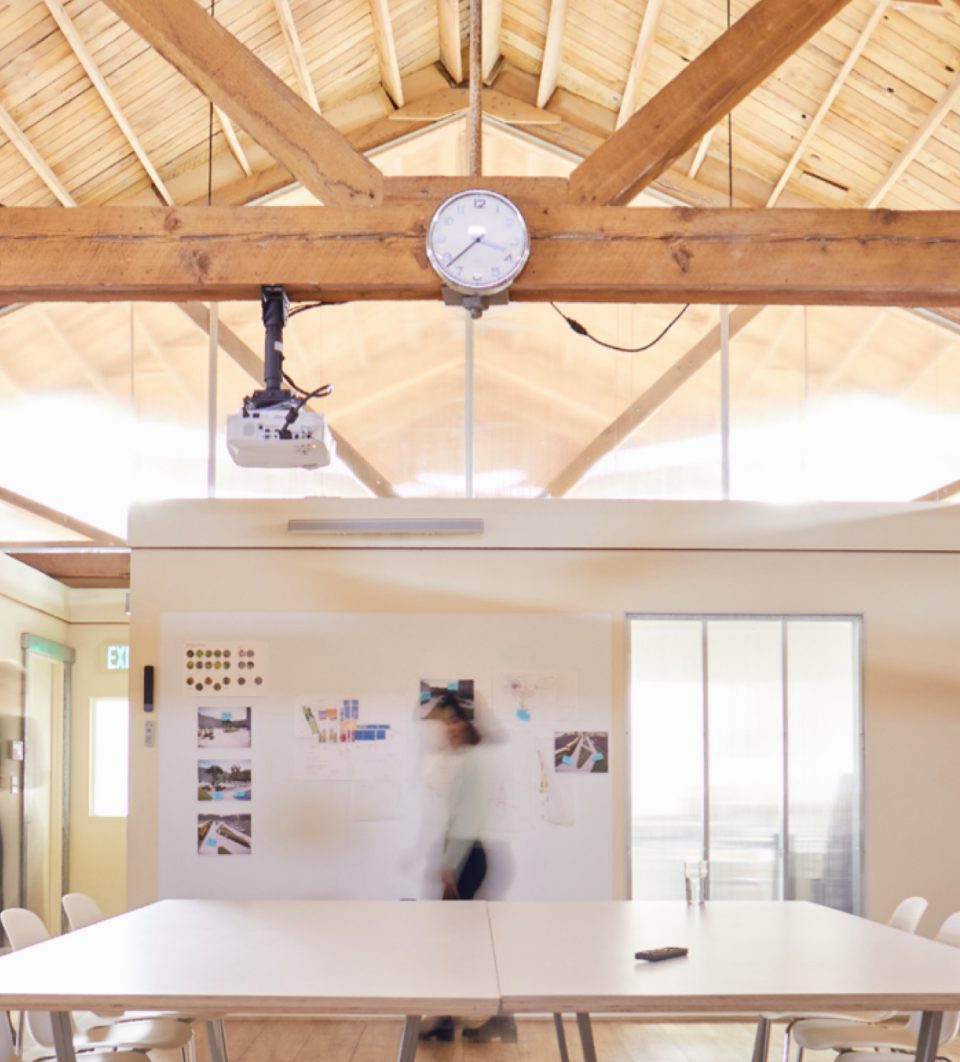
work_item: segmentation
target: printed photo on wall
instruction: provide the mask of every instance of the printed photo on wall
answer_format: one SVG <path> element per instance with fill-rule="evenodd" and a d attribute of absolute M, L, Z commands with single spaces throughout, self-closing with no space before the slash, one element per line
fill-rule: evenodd
<path fill-rule="evenodd" d="M 249 748 L 251 744 L 251 725 L 252 709 L 248 707 L 236 708 L 198 707 L 197 742 L 198 748 Z"/>
<path fill-rule="evenodd" d="M 198 815 L 198 855 L 242 855 L 251 853 L 251 815 Z"/>
<path fill-rule="evenodd" d="M 456 680 L 446 681 L 426 680 L 420 679 L 419 720 L 436 720 L 440 718 L 440 713 L 437 706 L 441 697 L 448 693 L 454 693 L 465 706 L 468 715 L 472 720 L 474 713 L 474 680 Z"/>
<path fill-rule="evenodd" d="M 567 732 L 554 733 L 554 770 L 559 773 L 608 773 L 608 752 L 609 738 L 607 732 Z"/>
<path fill-rule="evenodd" d="M 198 763 L 198 800 L 203 801 L 250 801 L 252 794 L 252 779 L 251 760 L 233 761 L 220 761 L 201 759 Z"/>

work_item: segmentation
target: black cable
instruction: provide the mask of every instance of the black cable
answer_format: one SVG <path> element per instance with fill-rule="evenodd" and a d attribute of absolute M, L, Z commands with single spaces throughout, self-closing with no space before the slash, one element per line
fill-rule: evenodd
<path fill-rule="evenodd" d="M 644 345 L 632 348 L 615 345 L 599 339 L 591 334 L 584 325 L 564 313 L 552 300 L 550 304 L 574 332 L 587 338 L 599 345 L 608 349 L 624 353 L 640 353 L 649 350 L 659 342 L 681 318 L 691 304 L 686 304 L 652 341 Z"/>

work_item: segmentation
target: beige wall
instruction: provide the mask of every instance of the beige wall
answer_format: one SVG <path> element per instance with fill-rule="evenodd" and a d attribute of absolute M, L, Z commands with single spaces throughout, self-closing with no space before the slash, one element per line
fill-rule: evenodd
<path fill-rule="evenodd" d="M 318 500 L 178 503 L 139 510 L 132 518 L 133 566 L 133 787 L 128 872 L 129 903 L 145 903 L 156 895 L 156 754 L 137 739 L 144 718 L 137 705 L 141 667 L 158 659 L 159 615 L 166 611 L 195 611 L 609 612 L 614 699 L 612 752 L 614 836 L 623 840 L 610 855 L 615 882 L 625 879 L 626 614 L 635 612 L 861 614 L 864 618 L 864 683 L 866 791 L 865 913 L 882 919 L 905 894 L 923 893 L 932 901 L 922 929 L 928 931 L 960 904 L 960 859 L 951 843 L 960 826 L 960 773 L 954 769 L 960 741 L 960 610 L 956 608 L 960 509 L 952 507 L 838 505 L 811 507 L 772 507 L 735 503 L 489 502 L 334 502 Z M 475 538 L 292 536 L 285 531 L 288 518 L 397 515 L 484 516 L 487 529 Z"/>
<path fill-rule="evenodd" d="M 70 870 L 71 887 L 92 894 L 110 914 L 126 908 L 126 820 L 91 820 L 87 817 L 89 704 L 93 696 L 127 696 L 127 677 L 100 670 L 97 660 L 99 646 L 108 641 L 126 642 L 128 626 L 123 610 L 124 592 L 73 590 L 6 556 L 0 554 L 0 829 L 4 844 L 4 904 L 15 896 L 19 855 L 17 843 L 20 799 L 9 793 L 9 776 L 16 767 L 7 757 L 6 741 L 19 730 L 20 693 L 18 669 L 21 656 L 20 634 L 30 633 L 76 649 L 72 691 L 73 703 L 71 765 L 73 822 L 72 826 Z"/>

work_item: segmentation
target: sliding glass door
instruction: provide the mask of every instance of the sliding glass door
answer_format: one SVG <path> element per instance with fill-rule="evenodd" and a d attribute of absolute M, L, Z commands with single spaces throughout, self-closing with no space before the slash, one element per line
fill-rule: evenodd
<path fill-rule="evenodd" d="M 630 618 L 631 896 L 644 899 L 683 897 L 682 861 L 699 856 L 709 860 L 709 896 L 714 899 L 806 899 L 851 911 L 859 910 L 861 802 L 860 620 L 855 617 L 638 616 Z"/>

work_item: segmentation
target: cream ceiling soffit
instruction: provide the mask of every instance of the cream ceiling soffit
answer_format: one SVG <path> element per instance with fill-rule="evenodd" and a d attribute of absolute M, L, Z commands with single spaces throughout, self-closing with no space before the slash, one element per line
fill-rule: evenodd
<path fill-rule="evenodd" d="M 960 493 L 960 480 L 955 480 L 914 499 L 914 501 L 921 502 L 935 502 L 948 500 Z"/>
<path fill-rule="evenodd" d="M 90 543 L 102 546 L 126 547 L 126 541 L 110 534 L 103 530 L 78 520 L 66 514 L 0 486 L 0 500 L 15 507 L 88 539 Z M 62 544 L 76 546 L 84 544 L 75 541 Z M 21 548 L 25 543 L 18 543 Z"/>
<path fill-rule="evenodd" d="M 231 153 L 237 162 L 244 174 L 248 177 L 252 176 L 252 168 L 240 143 L 235 129 L 229 117 L 218 107 L 214 105 L 214 111 L 225 140 Z"/>
<path fill-rule="evenodd" d="M 740 208 L 694 211 L 670 208 L 593 207 L 559 202 L 544 193 L 540 178 L 490 179 L 491 189 L 510 188 L 523 203 L 531 234 L 532 256 L 510 291 L 512 300 L 751 304 L 799 304 L 950 307 L 960 305 L 960 275 L 955 266 L 960 240 L 960 211 L 891 211 Z M 423 254 L 423 234 L 442 190 L 469 186 L 470 178 L 416 178 L 419 199 L 377 209 L 308 207 L 178 208 L 8 208 L 0 211 L 0 301 L 156 301 L 258 299 L 261 285 L 282 278 L 291 299 L 337 301 L 440 299 L 440 283 Z"/>
<path fill-rule="evenodd" d="M 537 92 L 537 107 L 545 107 L 557 86 L 559 69 L 563 48 L 567 0 L 551 0 L 546 36 Z"/>
<path fill-rule="evenodd" d="M 889 0 L 878 0 L 877 4 L 812 119 L 810 121 L 805 131 L 770 195 L 766 204 L 769 208 L 774 206 L 809 144 L 815 135 L 848 77 L 853 67 L 863 52 L 873 33 L 889 6 Z"/>
<path fill-rule="evenodd" d="M 570 173 L 572 200 L 594 204 L 626 204 L 660 175 L 783 62 L 849 2 L 845 0 L 759 0 L 745 14 Z"/>
<path fill-rule="evenodd" d="M 500 57 L 500 39 L 502 23 L 502 0 L 482 0 L 482 18 L 481 67 L 482 78 L 485 82 L 489 80 Z"/>
<path fill-rule="evenodd" d="M 399 66 L 391 12 L 388 0 L 369 0 L 373 24 L 375 44 L 378 58 L 381 82 L 396 107 L 402 107 L 405 102 Z"/>
<path fill-rule="evenodd" d="M 331 424 L 330 431 L 336 443 L 337 456 L 354 476 L 375 495 L 381 497 L 394 497 L 396 493 L 390 482 L 368 461 Z M 264 365 L 262 361 L 234 331 L 220 321 L 217 330 L 218 344 L 233 360 L 259 384 L 263 382 Z M 201 303 L 176 303 L 177 307 L 204 332 L 209 336 L 210 328 L 210 314 L 208 306 Z M 309 410 L 311 406 L 307 403 L 303 407 Z"/>
<path fill-rule="evenodd" d="M 647 0 L 646 6 L 619 111 L 616 123 L 618 129 L 635 113 L 639 100 L 639 93 L 643 80 L 648 56 L 654 40 L 663 0 Z"/>
<path fill-rule="evenodd" d="M 319 112 L 320 108 L 294 17 L 289 4 L 289 0 L 274 0 L 275 7 L 282 33 L 301 94 L 314 111 Z"/>
<path fill-rule="evenodd" d="M 958 73 L 932 111 L 921 125 L 864 205 L 869 208 L 876 207 L 914 159 L 929 138 L 937 129 L 960 95 L 960 73 Z"/>
<path fill-rule="evenodd" d="M 543 497 L 563 497 L 607 454 L 619 447 L 633 432 L 649 418 L 721 349 L 721 327 L 718 323 L 710 331 L 671 366 L 622 413 L 605 428 L 548 483 L 543 492 Z M 733 310 L 729 316 L 729 334 L 731 338 L 744 328 L 766 308 L 757 306 L 741 307 Z"/>
<path fill-rule="evenodd" d="M 72 22 L 60 0 L 43 0 L 81 65 L 152 182 L 158 193 L 167 205 L 174 205 L 174 200 L 126 117 Z"/>
<path fill-rule="evenodd" d="M 10 142 L 63 206 L 71 207 L 77 205 L 74 199 L 8 112 L 0 105 L 0 129 Z"/>
<path fill-rule="evenodd" d="M 274 73 L 193 0 L 153 0 L 148 6 L 137 0 L 103 0 L 107 5 L 189 80 L 289 170 L 310 191 L 330 205 L 376 205 L 380 200 L 382 180 L 380 171 L 354 148 L 350 141 L 290 89 Z"/>
<path fill-rule="evenodd" d="M 459 0 L 437 0 L 437 12 L 440 60 L 454 84 L 462 84 L 464 77 L 461 43 Z"/>

